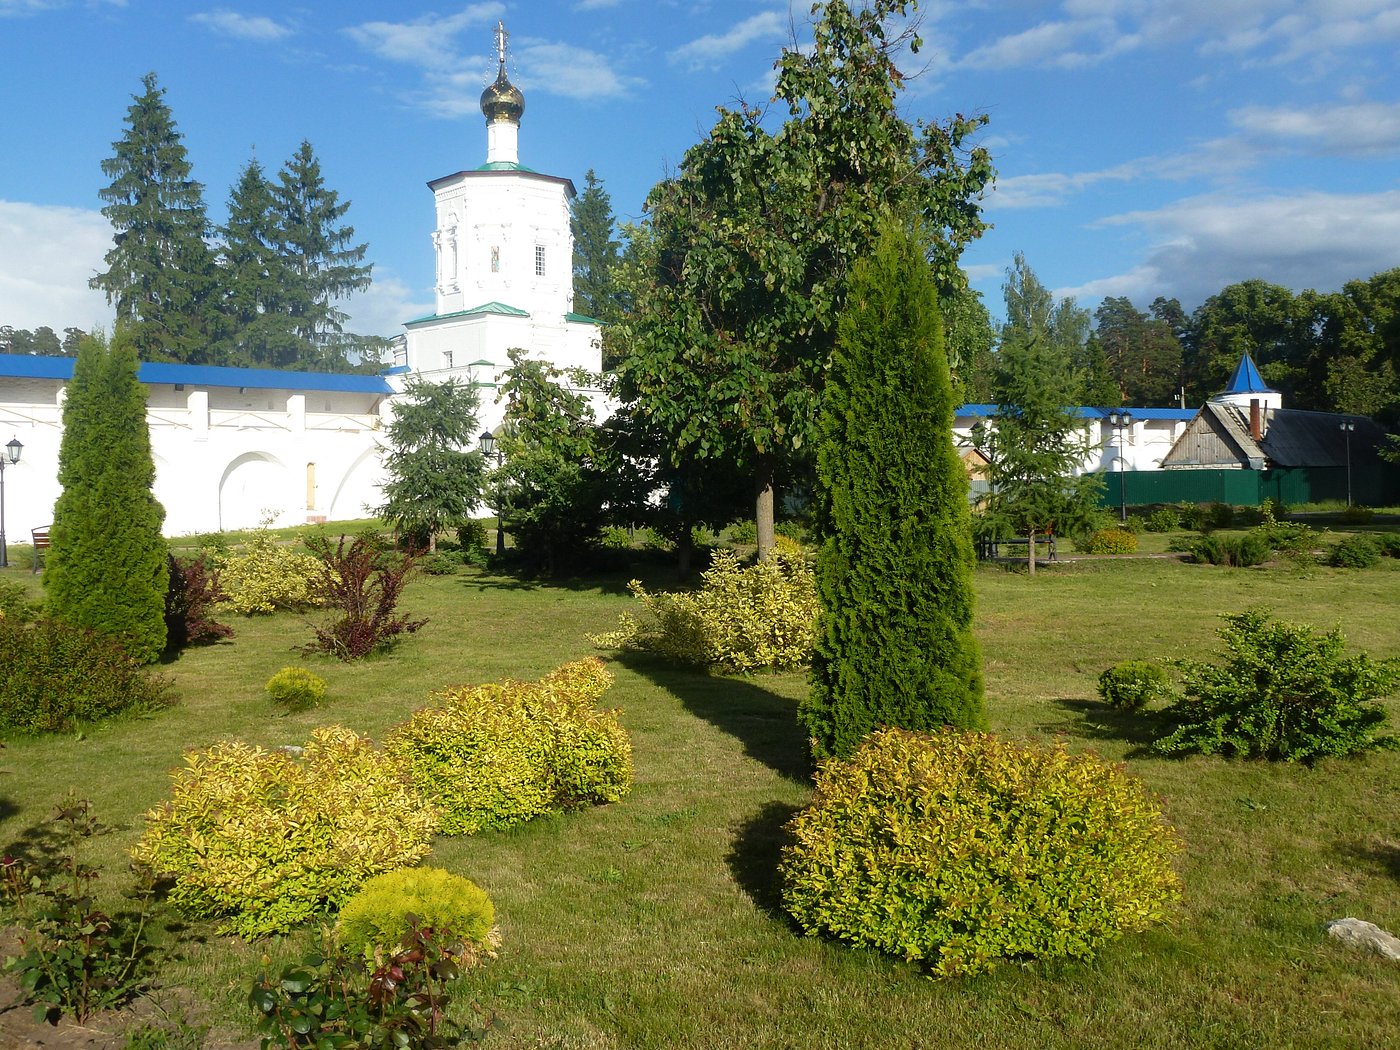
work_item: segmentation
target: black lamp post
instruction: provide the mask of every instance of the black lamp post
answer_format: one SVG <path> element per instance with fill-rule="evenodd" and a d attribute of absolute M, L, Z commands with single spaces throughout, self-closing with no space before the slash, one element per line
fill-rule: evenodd
<path fill-rule="evenodd" d="M 5 445 L 5 455 L 0 457 L 0 568 L 8 568 L 8 562 L 5 532 L 4 471 L 7 465 L 17 464 L 20 459 L 23 447 L 22 443 L 15 437 Z"/>
<path fill-rule="evenodd" d="M 504 451 L 498 450 L 496 436 L 488 430 L 482 433 L 479 438 L 479 446 L 482 453 L 486 458 L 494 460 L 498 469 L 503 465 L 504 457 Z M 503 487 L 498 484 L 497 491 L 497 521 L 496 553 L 498 557 L 504 557 L 505 549 L 503 511 Z"/>
<path fill-rule="evenodd" d="M 1125 410 L 1112 410 L 1108 415 L 1108 421 L 1115 431 L 1117 439 L 1120 482 L 1120 521 L 1126 522 L 1126 496 L 1124 472 L 1126 468 L 1126 463 L 1124 457 L 1124 431 L 1130 428 L 1133 421 L 1132 414 Z"/>
<path fill-rule="evenodd" d="M 1350 437 L 1355 428 L 1355 423 L 1349 421 L 1339 424 L 1339 429 L 1344 433 L 1346 450 L 1347 492 L 1347 508 L 1352 507 L 1352 472 L 1350 454 Z"/>

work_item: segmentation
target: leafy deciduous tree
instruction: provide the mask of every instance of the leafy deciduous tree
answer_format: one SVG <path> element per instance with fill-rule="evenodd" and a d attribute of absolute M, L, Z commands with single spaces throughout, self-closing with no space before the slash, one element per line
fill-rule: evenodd
<path fill-rule="evenodd" d="M 983 727 L 981 655 L 972 632 L 972 547 L 966 472 L 952 442 L 953 398 L 938 309 L 938 295 L 918 237 L 891 221 L 870 255 L 853 269 L 846 306 L 840 320 L 822 414 L 822 439 L 818 454 L 817 528 L 822 540 L 816 576 L 823 609 L 812 670 L 813 689 L 798 709 L 819 757 L 848 757 L 867 734 L 884 725 L 925 731 L 948 725 L 966 729 Z"/>
<path fill-rule="evenodd" d="M 627 293 L 634 310 L 612 337 L 621 349 L 620 393 L 665 441 L 664 454 L 676 465 L 690 458 L 716 458 L 753 477 L 760 558 L 772 547 L 774 486 L 795 457 L 813 444 L 824 377 L 850 266 L 873 242 L 878 215 L 890 208 L 917 212 L 934 233 L 930 264 L 944 293 L 965 282 L 956 262 L 964 245 L 984 230 L 976 200 L 993 175 L 988 154 L 967 144 L 984 120 L 959 116 L 943 124 L 912 126 L 899 117 L 895 102 L 905 80 L 894 59 L 904 44 L 917 51 L 917 37 L 890 29 L 915 4 L 901 0 L 874 0 L 854 10 L 843 0 L 816 4 L 813 46 L 782 52 L 774 100 L 787 108 L 788 119 L 775 134 L 765 130 L 760 109 L 721 110 L 709 137 L 688 151 L 676 176 L 658 185 L 647 199 L 650 272 Z"/>

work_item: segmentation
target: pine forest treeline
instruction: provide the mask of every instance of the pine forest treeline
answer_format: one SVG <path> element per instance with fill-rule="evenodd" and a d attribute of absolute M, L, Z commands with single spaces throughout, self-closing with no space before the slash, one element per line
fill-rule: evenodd
<path fill-rule="evenodd" d="M 368 245 L 354 242 L 354 228 L 343 221 L 349 206 L 326 183 L 312 145 L 305 141 L 274 177 L 253 157 L 228 195 L 226 224 L 214 228 L 207 216 L 203 185 L 194 179 L 180 132 L 154 73 L 149 73 L 127 112 L 125 131 L 101 169 L 111 182 L 99 192 L 115 235 L 104 269 L 89 281 L 115 308 L 117 324 L 144 360 L 306 370 L 347 371 L 362 363 L 377 368 L 386 340 L 345 333 L 341 301 L 371 284 L 371 265 L 364 262 Z M 53 352 L 50 338 L 32 352 Z"/>

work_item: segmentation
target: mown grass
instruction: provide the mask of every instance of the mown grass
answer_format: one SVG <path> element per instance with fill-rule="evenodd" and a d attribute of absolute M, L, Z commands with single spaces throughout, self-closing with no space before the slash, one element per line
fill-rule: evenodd
<path fill-rule="evenodd" d="M 1185 839 L 1186 901 L 1171 925 L 1120 942 L 1090 964 L 1011 964 L 977 980 L 936 983 L 902 962 L 800 936 L 780 912 L 775 871 L 785 821 L 810 798 L 810 772 L 793 708 L 806 687 L 802 674 L 731 678 L 705 676 L 645 660 L 610 661 L 618 680 L 605 701 L 620 707 L 635 748 L 637 787 L 624 803 L 532 823 L 508 833 L 439 840 L 430 861 L 474 878 L 493 896 L 505 940 L 499 959 L 467 978 L 469 997 L 493 1025 L 486 1042 L 505 1048 L 742 1047 L 1345 1047 L 1386 1045 L 1400 1029 L 1400 966 L 1331 946 L 1321 932 L 1326 920 L 1352 914 L 1400 931 L 1400 751 L 1302 767 L 1206 759 L 1166 760 L 1145 752 L 1153 720 L 1118 715 L 1094 699 L 1098 672 L 1121 659 L 1208 655 L 1216 649 L 1217 615 L 1256 605 L 1317 626 L 1341 625 L 1354 645 L 1380 656 L 1400 656 L 1392 611 L 1400 604 L 1400 563 L 1388 559 L 1374 570 L 1225 569 L 1160 560 L 1078 562 L 1027 576 L 995 566 L 978 570 L 978 631 L 985 653 L 989 717 L 996 732 L 1096 749 L 1146 780 Z M 301 742 L 314 725 L 335 720 L 376 736 L 445 684 L 534 676 L 591 651 L 585 634 L 608 628 L 631 603 L 619 578 L 545 586 L 474 574 L 417 579 L 404 605 L 431 622 L 390 654 L 350 666 L 293 652 L 311 633 L 297 615 L 237 620 L 232 641 L 190 651 L 165 668 L 181 701 L 172 710 L 65 739 L 11 741 L 2 755 L 0 844 L 22 839 L 70 784 L 88 796 L 115 830 L 96 850 L 114 868 L 140 831 L 142 811 L 162 799 L 182 749 L 231 736 L 267 745 Z M 161 932 L 173 956 L 162 979 L 192 989 L 225 1027 L 241 1022 L 244 990 L 262 955 L 290 959 L 307 937 L 246 944 L 195 926 Z M 327 706 L 279 718 L 261 692 L 267 677 L 289 662 L 310 667 L 329 681 Z"/>

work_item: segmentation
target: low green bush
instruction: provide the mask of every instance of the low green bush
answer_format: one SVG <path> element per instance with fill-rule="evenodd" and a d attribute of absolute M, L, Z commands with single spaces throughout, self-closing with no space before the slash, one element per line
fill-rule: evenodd
<path fill-rule="evenodd" d="M 339 909 L 371 876 L 413 864 L 428 853 L 438 821 L 437 811 L 413 786 L 402 763 L 347 728 L 328 726 L 316 729 L 300 757 L 283 750 L 270 752 L 239 742 L 226 742 L 186 754 L 184 767 L 171 771 L 172 798 L 147 812 L 145 829 L 131 856 L 160 876 L 174 879 L 169 902 L 190 916 L 217 920 L 219 932 L 251 937 L 289 930 L 315 916 Z"/>
<path fill-rule="evenodd" d="M 818 770 L 816 799 L 787 826 L 793 843 L 784 850 L 781 866 L 784 906 L 807 934 L 824 934 L 925 964 L 939 977 L 985 972 L 1001 959 L 1091 958 L 1101 946 L 1162 919 L 1181 891 L 1172 863 L 1180 844 L 1147 791 L 1121 767 L 1087 755 L 948 730 L 929 736 L 891 729 L 873 733 L 850 761 L 828 760 Z"/>
<path fill-rule="evenodd" d="M 1376 535 L 1377 546 L 1383 556 L 1389 557 L 1400 558 L 1400 533 L 1385 533 Z"/>
<path fill-rule="evenodd" d="M 1272 552 L 1267 538 L 1254 530 L 1242 535 L 1227 538 L 1212 534 L 1204 536 L 1190 544 L 1189 550 L 1194 560 L 1201 563 L 1239 567 L 1252 567 L 1262 564 L 1268 560 Z"/>
<path fill-rule="evenodd" d="M 1327 564 L 1333 567 L 1362 569 L 1374 567 L 1381 559 L 1380 549 L 1372 537 L 1366 534 L 1355 534 L 1346 537 L 1331 547 L 1326 556 Z"/>
<path fill-rule="evenodd" d="M 782 536 L 769 560 L 745 568 L 732 551 L 717 551 L 708 570 L 702 576 L 702 589 L 691 592 L 649 592 L 636 580 L 628 586 L 643 607 L 643 621 L 625 613 L 617 630 L 589 638 L 600 647 L 653 652 L 686 664 L 718 667 L 741 672 L 794 667 L 809 663 L 815 642 L 818 604 L 814 575 L 799 544 Z"/>
<path fill-rule="evenodd" d="M 119 640 L 84 628 L 76 628 L 41 615 L 28 623 L 17 613 L 0 616 L 0 732 L 25 735 L 72 732 L 80 727 L 120 715 L 145 713 L 171 704 L 168 681 L 147 671 L 141 663 L 131 657 Z"/>
<path fill-rule="evenodd" d="M 1179 509 L 1171 506 L 1165 506 L 1153 510 L 1146 518 L 1144 522 L 1144 530 L 1153 533 L 1162 533 L 1174 531 L 1181 527 L 1181 517 Z"/>
<path fill-rule="evenodd" d="M 1158 664 L 1143 660 L 1132 660 L 1104 670 L 1098 680 L 1098 689 L 1100 697 L 1111 706 L 1128 711 L 1141 711 L 1154 703 L 1170 701 L 1174 696 L 1170 678 L 1166 670 Z"/>
<path fill-rule="evenodd" d="M 233 611 L 247 615 L 270 613 L 278 609 L 304 610 L 319 604 L 317 585 L 322 573 L 322 563 L 316 557 L 276 542 L 267 528 L 255 531 L 242 552 L 229 555 L 223 562 L 219 579 L 226 597 L 223 605 Z"/>
<path fill-rule="evenodd" d="M 368 880 L 344 905 L 337 920 L 337 934 L 346 951 L 374 964 L 393 953 L 415 927 L 432 929 L 462 942 L 473 955 L 489 953 L 494 944 L 494 908 L 487 894 L 471 880 L 438 868 L 414 867 L 383 873 Z"/>
<path fill-rule="evenodd" d="M 1138 539 L 1134 533 L 1123 528 L 1114 527 L 1101 529 L 1093 533 L 1089 538 L 1086 549 L 1088 553 L 1098 555 L 1107 555 L 1135 553 L 1138 548 Z"/>
<path fill-rule="evenodd" d="M 628 529 L 619 526 L 605 525 L 600 529 L 597 541 L 599 546 L 606 550 L 630 550 L 633 545 L 633 538 Z"/>
<path fill-rule="evenodd" d="M 1181 526 L 1186 529 L 1199 531 L 1206 527 L 1206 506 L 1188 501 L 1184 501 L 1176 505 Z"/>
<path fill-rule="evenodd" d="M 1235 523 L 1236 511 L 1232 505 L 1221 502 L 1213 502 L 1204 509 L 1204 519 L 1202 529 L 1211 531 L 1231 528 Z"/>
<path fill-rule="evenodd" d="M 617 720 L 617 711 L 599 711 L 594 705 L 613 680 L 600 661 L 591 659 L 568 664 L 534 683 L 512 681 L 446 690 L 435 697 L 437 704 L 420 710 L 389 733 L 385 748 L 405 762 L 418 789 L 442 812 L 441 830 L 448 834 L 471 834 L 483 829 L 502 829 L 550 811 L 618 801 L 630 791 L 632 781 L 631 742 Z"/>
<path fill-rule="evenodd" d="M 298 711 L 317 706 L 324 701 L 326 693 L 326 683 L 324 679 L 301 667 L 287 666 L 271 676 L 264 687 L 273 704 L 290 711 Z"/>
<path fill-rule="evenodd" d="M 18 623 L 30 623 L 41 613 L 42 603 L 29 597 L 29 591 L 23 584 L 0 580 L 0 619 L 8 618 Z"/>
<path fill-rule="evenodd" d="M 488 532 L 486 523 L 481 520 L 472 519 L 460 523 L 456 529 L 457 543 L 462 552 L 486 551 Z"/>
<path fill-rule="evenodd" d="M 730 523 L 726 530 L 729 542 L 741 545 L 754 545 L 757 541 L 757 529 L 756 522 L 750 519 L 744 519 Z"/>
<path fill-rule="evenodd" d="M 1353 504 L 1346 507 L 1341 516 L 1342 523 L 1351 525 L 1368 524 L 1374 519 L 1374 509 L 1357 504 Z"/>
<path fill-rule="evenodd" d="M 1380 699 L 1400 685 L 1400 669 L 1394 661 L 1375 663 L 1366 654 L 1345 655 L 1345 639 L 1338 629 L 1319 635 L 1309 626 L 1272 620 L 1264 611 L 1253 610 L 1225 616 L 1219 634 L 1225 644 L 1222 663 L 1182 661 L 1181 695 L 1166 712 L 1177 724 L 1175 731 L 1153 744 L 1157 751 L 1168 754 L 1193 752 L 1297 761 L 1397 745 L 1396 737 L 1376 735 L 1389 716 Z"/>

